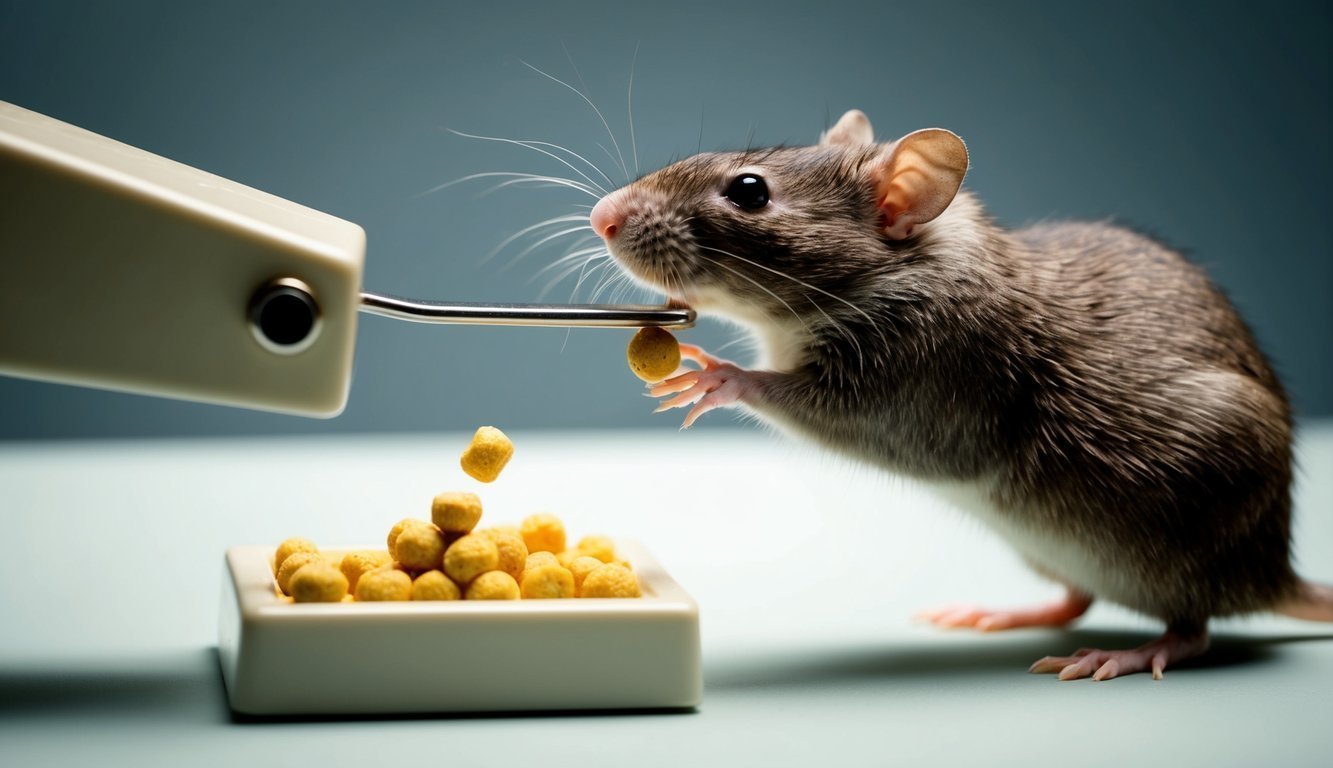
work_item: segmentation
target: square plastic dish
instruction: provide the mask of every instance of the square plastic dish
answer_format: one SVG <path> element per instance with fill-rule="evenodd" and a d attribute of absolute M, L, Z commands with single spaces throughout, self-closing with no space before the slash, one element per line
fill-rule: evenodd
<path fill-rule="evenodd" d="M 636 599 L 601 599 L 293 604 L 278 594 L 272 571 L 273 546 L 238 547 L 227 550 L 219 628 L 219 655 L 231 708 L 240 714 L 266 716 L 686 708 L 697 706 L 703 695 L 697 603 L 635 542 L 617 542 L 617 552 L 632 564 L 644 595 Z M 326 550 L 335 556 L 349 550 Z"/>

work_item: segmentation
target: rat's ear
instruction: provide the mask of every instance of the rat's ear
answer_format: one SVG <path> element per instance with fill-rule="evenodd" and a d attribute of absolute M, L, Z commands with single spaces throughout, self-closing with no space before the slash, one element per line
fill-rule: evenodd
<path fill-rule="evenodd" d="M 846 112 L 833 127 L 822 133 L 820 141 L 820 145 L 838 145 L 851 147 L 859 145 L 869 145 L 874 143 L 873 132 L 870 122 L 865 114 L 859 110 L 853 109 Z"/>
<path fill-rule="evenodd" d="M 957 194 L 968 167 L 968 154 L 963 141 L 953 133 L 942 129 L 925 129 L 914 132 L 887 146 L 871 166 L 871 175 L 875 185 L 878 205 L 884 215 L 884 231 L 892 239 L 908 238 L 916 226 L 933 220 L 945 210 Z"/>

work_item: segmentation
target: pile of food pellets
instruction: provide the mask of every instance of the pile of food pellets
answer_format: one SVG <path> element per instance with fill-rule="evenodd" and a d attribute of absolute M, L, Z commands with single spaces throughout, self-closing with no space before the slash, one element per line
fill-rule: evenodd
<path fill-rule="evenodd" d="M 386 550 L 357 550 L 335 557 L 322 552 L 308 539 L 292 538 L 282 542 L 275 551 L 273 567 L 278 592 L 296 602 L 447 600 L 497 600 L 571 598 L 637 598 L 642 592 L 631 566 L 617 556 L 612 540 L 604 536 L 586 536 L 569 549 L 563 521 L 551 514 L 533 514 L 519 524 L 478 528 L 483 512 L 481 499 L 471 492 L 446 492 L 436 495 L 431 504 L 431 520 L 404 518 L 389 530 Z M 493 482 L 513 455 L 513 445 L 500 429 L 481 427 L 459 461 L 465 472 L 483 482 Z"/>

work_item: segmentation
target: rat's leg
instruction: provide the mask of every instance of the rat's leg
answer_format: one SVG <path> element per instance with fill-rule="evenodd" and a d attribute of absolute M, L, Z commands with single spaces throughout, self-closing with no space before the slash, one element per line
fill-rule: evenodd
<path fill-rule="evenodd" d="M 952 606 L 920 613 L 915 617 L 942 627 L 953 628 L 971 627 L 983 632 L 1028 627 L 1064 627 L 1084 614 L 1093 601 L 1093 597 L 1069 587 L 1065 596 L 1062 600 L 1026 609 L 1010 610 L 992 610 L 971 606 Z"/>
<path fill-rule="evenodd" d="M 693 404 L 682 425 L 682 429 L 690 427 L 700 416 L 711 410 L 745 402 L 755 392 L 764 378 L 775 375 L 769 372 L 756 372 L 743 369 L 730 362 L 716 358 L 694 345 L 680 344 L 681 358 L 697 362 L 702 368 L 683 373 L 651 386 L 648 393 L 654 397 L 675 396 L 661 403 L 655 412 L 660 412 Z"/>
<path fill-rule="evenodd" d="M 1160 680 L 1167 665 L 1197 656 L 1207 650 L 1209 643 L 1206 623 L 1172 625 L 1163 636 L 1132 650 L 1112 651 L 1085 648 L 1068 657 L 1045 657 L 1034 663 L 1028 671 L 1039 674 L 1057 672 L 1060 680 L 1073 680 L 1091 676 L 1093 680 L 1101 681 L 1128 674 L 1151 671 L 1154 680 Z"/>

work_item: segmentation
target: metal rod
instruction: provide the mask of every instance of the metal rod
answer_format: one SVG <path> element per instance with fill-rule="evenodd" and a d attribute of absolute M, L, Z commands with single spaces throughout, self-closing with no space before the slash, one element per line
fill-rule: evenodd
<path fill-rule="evenodd" d="M 413 322 L 444 324 L 568 327 L 657 327 L 675 329 L 692 327 L 696 317 L 692 309 L 641 305 L 603 305 L 449 302 L 418 301 L 362 291 L 360 298 L 360 310 L 366 313 Z"/>

